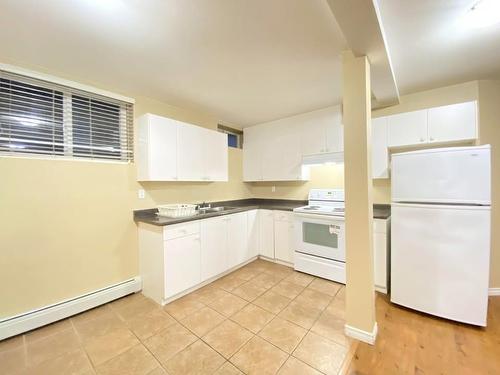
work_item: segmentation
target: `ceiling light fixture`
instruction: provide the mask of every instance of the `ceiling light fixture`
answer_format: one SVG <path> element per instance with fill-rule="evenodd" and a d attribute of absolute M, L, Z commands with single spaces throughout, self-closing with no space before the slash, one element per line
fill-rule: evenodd
<path fill-rule="evenodd" d="M 472 27 L 477 28 L 483 28 L 495 25 L 500 23 L 500 0 L 479 0 L 468 10 L 465 16 L 465 22 Z"/>

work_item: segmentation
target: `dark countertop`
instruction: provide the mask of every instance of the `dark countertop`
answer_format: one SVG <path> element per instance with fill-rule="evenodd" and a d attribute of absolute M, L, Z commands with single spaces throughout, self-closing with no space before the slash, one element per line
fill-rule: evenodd
<path fill-rule="evenodd" d="M 391 208 L 390 204 L 374 204 L 373 207 L 373 217 L 376 219 L 386 219 L 390 218 L 391 214 Z"/>
<path fill-rule="evenodd" d="M 265 199 L 253 198 L 247 199 L 216 202 L 211 202 L 212 207 L 225 206 L 235 208 L 227 211 L 204 213 L 199 213 L 194 216 L 174 218 L 156 216 L 157 208 L 140 210 L 135 210 L 133 214 L 134 221 L 146 223 L 158 226 L 162 226 L 175 224 L 208 218 L 222 216 L 255 209 L 263 209 L 289 211 L 293 211 L 293 209 L 302 206 L 307 205 L 307 201 L 297 200 L 273 199 Z M 390 216 L 390 205 L 383 205 L 375 204 L 373 210 L 374 218 L 381 219 L 388 219 Z"/>

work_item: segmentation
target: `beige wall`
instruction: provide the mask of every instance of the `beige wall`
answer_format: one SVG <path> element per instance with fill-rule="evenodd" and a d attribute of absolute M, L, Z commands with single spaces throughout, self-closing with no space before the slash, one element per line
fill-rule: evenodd
<path fill-rule="evenodd" d="M 492 235 L 491 239 L 490 282 L 490 287 L 500 288 L 500 189 L 500 81 L 479 81 L 479 105 L 480 127 L 480 144 L 490 144 L 492 147 L 492 153 L 491 157 L 492 165 L 492 218 L 491 225 Z"/>
<path fill-rule="evenodd" d="M 137 275 L 138 270 L 136 226 L 132 219 L 132 209 L 149 208 L 162 203 L 245 198 L 251 196 L 248 186 L 242 182 L 242 150 L 229 149 L 229 182 L 211 183 L 143 183 L 142 187 L 146 189 L 146 200 L 137 200 L 137 191 L 141 186 L 136 181 L 135 164 L 79 161 L 71 161 L 0 157 L 1 182 L 0 187 L 0 318 L 20 313 L 107 286 Z M 135 117 L 147 112 L 156 113 L 210 128 L 216 128 L 217 118 L 208 114 L 186 111 L 148 98 L 136 97 Z M 73 77 L 62 77 L 99 87 L 94 83 Z M 120 93 L 133 98 L 132 93 Z M 101 87 L 112 92 L 113 88 Z"/>

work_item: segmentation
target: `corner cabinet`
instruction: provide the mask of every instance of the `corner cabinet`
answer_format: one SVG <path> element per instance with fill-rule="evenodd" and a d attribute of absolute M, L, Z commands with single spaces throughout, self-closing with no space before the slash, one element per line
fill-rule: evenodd
<path fill-rule="evenodd" d="M 436 146 L 444 146 L 458 144 L 466 144 L 475 141 L 478 137 L 477 101 L 461 103 L 437 107 L 382 117 L 372 119 L 372 178 L 389 178 L 389 150 L 395 150 L 403 148 L 422 148 Z"/>
<path fill-rule="evenodd" d="M 145 114 L 138 119 L 138 128 L 139 137 L 137 159 L 137 177 L 139 181 L 228 181 L 228 157 L 227 134 L 208 129 L 152 114 Z"/>

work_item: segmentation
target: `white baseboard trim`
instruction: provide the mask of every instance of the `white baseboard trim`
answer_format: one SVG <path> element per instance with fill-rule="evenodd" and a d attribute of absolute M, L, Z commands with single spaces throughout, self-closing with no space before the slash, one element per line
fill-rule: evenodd
<path fill-rule="evenodd" d="M 350 337 L 369 344 L 374 346 L 376 339 L 378 330 L 378 326 L 376 321 L 372 331 L 373 332 L 367 332 L 351 326 L 347 324 L 345 324 L 344 329 L 345 334 Z"/>
<path fill-rule="evenodd" d="M 489 296 L 500 296 L 500 288 L 489 288 Z"/>
<path fill-rule="evenodd" d="M 106 303 L 132 293 L 140 291 L 142 287 L 142 281 L 139 276 L 83 295 L 82 295 L 21 314 L 0 320 L 0 340 L 52 323 Z"/>

